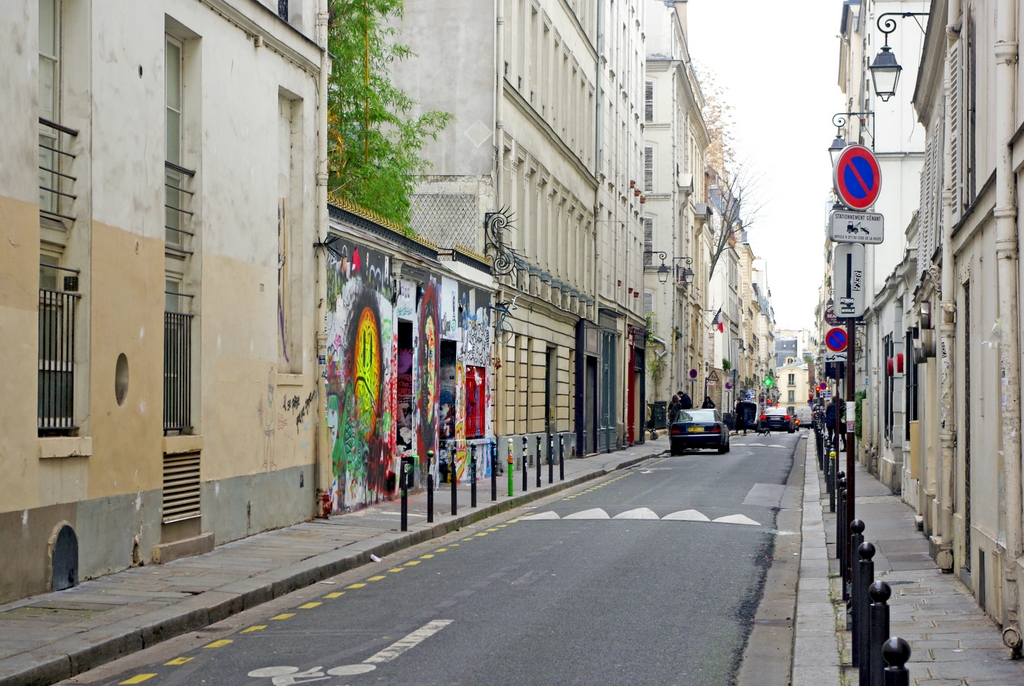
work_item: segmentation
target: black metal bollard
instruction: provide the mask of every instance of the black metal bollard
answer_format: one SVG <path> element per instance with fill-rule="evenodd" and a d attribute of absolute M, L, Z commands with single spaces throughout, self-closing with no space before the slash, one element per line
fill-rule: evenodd
<path fill-rule="evenodd" d="M 559 435 L 559 481 L 565 481 L 564 466 L 564 436 Z"/>
<path fill-rule="evenodd" d="M 907 641 L 898 637 L 890 637 L 883 645 L 881 651 L 883 660 L 887 665 L 884 670 L 884 686 L 910 686 L 909 671 L 905 666 L 911 655 L 911 649 Z"/>
<path fill-rule="evenodd" d="M 537 488 L 540 488 L 542 484 L 542 472 L 541 474 L 542 467 L 541 463 L 542 445 L 542 438 L 539 434 L 536 438 L 536 484 Z"/>
<path fill-rule="evenodd" d="M 861 675 L 868 673 L 869 663 L 870 603 L 869 589 L 874 580 L 874 568 L 873 557 L 876 552 L 875 546 L 869 542 L 864 542 L 858 548 L 858 561 L 853 590 L 854 624 L 853 647 L 853 665 L 861 669 Z"/>
<path fill-rule="evenodd" d="M 470 464 L 471 480 L 471 508 L 477 508 L 477 467 L 476 452 L 475 447 L 471 450 Z"/>
<path fill-rule="evenodd" d="M 412 475 L 412 459 L 407 453 L 401 456 L 400 471 L 400 486 L 401 502 L 400 525 L 400 530 L 404 532 L 408 530 L 408 491 Z"/>
<path fill-rule="evenodd" d="M 890 626 L 889 608 L 887 602 L 891 596 L 891 589 L 885 581 L 877 581 L 871 584 L 869 591 L 869 596 L 871 600 L 870 613 L 870 633 L 868 645 L 868 669 L 861 668 L 861 674 L 868 670 L 870 677 L 869 686 L 883 686 L 884 674 L 884 665 L 882 655 L 882 647 L 889 638 Z M 861 681 L 862 686 L 867 682 Z"/>
<path fill-rule="evenodd" d="M 432 465 L 434 456 L 434 451 L 428 450 L 427 454 L 428 458 L 427 469 L 427 522 L 431 524 L 434 520 L 434 481 L 432 469 Z"/>
<path fill-rule="evenodd" d="M 551 434 L 549 441 L 547 461 L 548 467 L 548 483 L 553 485 L 554 477 L 554 456 L 555 452 L 554 448 L 555 444 L 555 438 L 553 434 Z"/>
<path fill-rule="evenodd" d="M 851 550 L 853 555 L 850 573 L 851 579 L 851 597 L 848 606 L 849 627 L 853 633 L 852 661 L 854 665 L 858 664 L 857 659 L 857 631 L 859 610 L 857 593 L 859 581 L 859 562 L 858 551 L 863 541 L 864 522 L 855 519 L 850 525 Z"/>
<path fill-rule="evenodd" d="M 522 478 L 523 482 L 522 489 L 524 493 L 528 490 L 528 439 L 524 434 L 523 440 L 522 463 Z"/>
<path fill-rule="evenodd" d="M 491 498 L 492 502 L 497 500 L 497 444 L 496 439 L 492 439 L 491 446 Z"/>
<path fill-rule="evenodd" d="M 830 512 L 836 512 L 836 491 L 835 487 L 836 473 L 836 466 L 834 461 L 831 456 L 831 449 L 828 443 L 825 443 L 826 461 L 826 479 L 827 489 L 829 493 L 830 507 Z"/>
<path fill-rule="evenodd" d="M 449 455 L 449 468 L 451 492 L 451 513 L 453 516 L 457 515 L 457 447 L 455 441 L 452 441 L 450 446 Z"/>

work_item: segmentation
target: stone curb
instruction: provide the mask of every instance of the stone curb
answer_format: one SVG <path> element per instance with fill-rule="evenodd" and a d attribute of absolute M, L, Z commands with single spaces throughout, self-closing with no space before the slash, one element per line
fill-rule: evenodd
<path fill-rule="evenodd" d="M 606 467 L 486 506 L 442 523 L 414 525 L 405 533 L 385 533 L 240 581 L 207 591 L 167 607 L 58 641 L 52 644 L 0 660 L 0 686 L 48 686 L 174 637 L 209 626 L 239 612 L 252 608 L 323 580 L 370 563 L 372 554 L 381 557 L 445 535 L 466 526 L 656 457 L 664 451 L 660 451 L 624 460 L 612 467 Z"/>

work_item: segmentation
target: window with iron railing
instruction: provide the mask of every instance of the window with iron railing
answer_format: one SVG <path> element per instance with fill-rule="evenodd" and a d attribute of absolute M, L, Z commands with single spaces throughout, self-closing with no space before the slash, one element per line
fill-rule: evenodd
<path fill-rule="evenodd" d="M 40 435 L 57 435 L 69 433 L 76 429 L 74 414 L 75 314 L 78 297 L 77 271 L 63 268 L 51 263 L 56 260 L 48 260 L 40 264 L 41 284 L 39 291 L 37 412 L 37 427 Z M 58 272 L 67 272 L 63 279 L 59 279 Z"/>
<path fill-rule="evenodd" d="M 77 196 L 71 192 L 76 178 L 68 173 L 76 156 L 69 151 L 71 139 L 78 136 L 78 131 L 40 117 L 38 169 L 40 213 L 71 222 L 75 219 L 72 204 Z"/>
<path fill-rule="evenodd" d="M 192 375 L 192 314 L 181 311 L 180 303 L 191 299 L 190 295 L 177 292 L 177 288 L 172 286 L 172 282 L 168 281 L 168 287 L 165 292 L 164 343 L 164 401 L 163 424 L 164 433 L 184 433 L 192 428 L 191 415 Z"/>

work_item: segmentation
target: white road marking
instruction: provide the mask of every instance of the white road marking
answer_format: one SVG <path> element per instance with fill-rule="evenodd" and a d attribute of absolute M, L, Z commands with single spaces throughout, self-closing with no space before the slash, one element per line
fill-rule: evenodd
<path fill-rule="evenodd" d="M 707 522 L 711 520 L 707 516 L 696 510 L 692 509 L 688 510 L 671 513 L 662 518 L 664 520 L 697 521 Z"/>
<path fill-rule="evenodd" d="M 562 519 L 610 519 L 609 515 L 601 508 L 594 508 L 567 515 Z"/>
<path fill-rule="evenodd" d="M 759 522 L 752 519 L 741 514 L 737 514 L 733 515 L 725 516 L 714 519 L 712 522 L 760 526 Z"/>
<path fill-rule="evenodd" d="M 335 676 L 346 676 L 366 673 L 376 669 L 376 665 L 365 663 L 340 666 L 333 668 L 327 671 L 327 674 Z"/>
<path fill-rule="evenodd" d="M 637 519 L 648 520 L 653 519 L 655 520 L 660 519 L 657 514 L 648 508 L 638 508 L 621 513 L 613 517 L 613 519 Z"/>
<path fill-rule="evenodd" d="M 560 519 L 559 515 L 553 511 L 549 511 L 541 513 L 528 517 L 522 521 L 532 521 L 543 520 Z"/>
<path fill-rule="evenodd" d="M 425 625 L 372 656 L 366 659 L 363 663 L 374 664 L 384 663 L 394 659 L 406 651 L 412 648 L 452 623 L 455 620 L 433 620 Z"/>

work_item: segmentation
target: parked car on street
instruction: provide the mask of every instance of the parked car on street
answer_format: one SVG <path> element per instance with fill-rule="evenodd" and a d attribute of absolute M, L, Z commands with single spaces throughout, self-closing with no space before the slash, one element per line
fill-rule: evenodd
<path fill-rule="evenodd" d="M 672 455 L 681 455 L 686 449 L 716 449 L 720 454 L 730 452 L 729 432 L 724 423 L 721 415 L 717 409 L 691 409 L 681 411 L 676 421 L 671 424 L 670 431 L 670 450 Z"/>
<path fill-rule="evenodd" d="M 785 408 L 777 407 L 769 407 L 760 415 L 760 427 L 762 431 L 781 431 L 785 430 L 789 433 L 794 433 L 796 429 L 795 418 Z"/>

